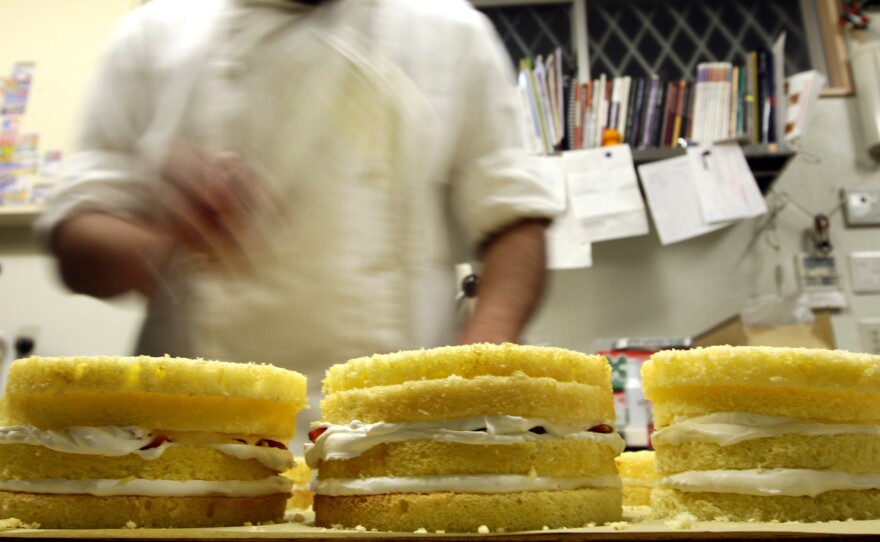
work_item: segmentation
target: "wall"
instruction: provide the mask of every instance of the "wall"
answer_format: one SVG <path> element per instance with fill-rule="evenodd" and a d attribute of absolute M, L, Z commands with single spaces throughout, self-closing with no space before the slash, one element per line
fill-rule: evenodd
<path fill-rule="evenodd" d="M 783 271 L 782 294 L 796 292 L 793 255 L 800 251 L 803 230 L 811 226 L 814 212 L 832 213 L 831 238 L 840 261 L 850 306 L 832 317 L 839 347 L 860 350 L 856 320 L 880 316 L 880 295 L 850 295 L 847 259 L 851 251 L 880 250 L 878 229 L 846 229 L 838 207 L 840 187 L 879 183 L 878 168 L 861 149 L 855 98 L 823 99 L 798 154 L 775 184 L 775 190 L 791 198 L 774 223 L 779 251 L 770 245 L 763 218 L 744 222 L 706 236 L 663 248 L 653 232 L 647 236 L 598 244 L 594 248 L 594 268 L 552 273 L 546 299 L 528 334 L 529 341 L 591 351 L 597 338 L 628 336 L 692 335 L 738 313 L 749 296 L 776 292 L 774 269 L 778 264 Z M 87 78 L 109 26 L 134 4 L 134 0 L 68 0 L 62 13 L 56 0 L 5 0 L 0 32 L 14 47 L 0 49 L 0 70 L 7 70 L 18 60 L 38 60 L 34 93 L 24 127 L 46 133 L 40 149 L 63 148 L 67 154 Z M 67 293 L 57 282 L 51 261 L 39 252 L 25 229 L 0 229 L 0 329 L 15 333 L 37 328 L 39 353 L 46 355 L 81 354 L 119 354 L 129 352 L 143 310 L 140 301 L 132 298 L 110 304 Z"/>
<path fill-rule="evenodd" d="M 75 133 L 90 78 L 109 31 L 118 19 L 140 2 L 132 0 L 4 0 L 0 28 L 4 46 L 0 50 L 0 74 L 7 75 L 17 61 L 35 61 L 36 66 L 27 113 L 21 117 L 21 132 L 38 132 L 40 136 L 39 151 L 61 149 L 67 158 L 73 150 Z M 141 304 L 133 298 L 110 304 L 68 293 L 57 282 L 52 263 L 34 244 L 26 227 L 2 226 L 0 230 L 0 333 L 36 335 L 38 353 L 46 355 L 120 353 L 129 351 L 133 342 L 133 333 L 141 317 Z"/>
<path fill-rule="evenodd" d="M 593 245 L 593 269 L 553 272 L 546 300 L 528 334 L 530 341 L 592 352 L 594 340 L 626 336 L 691 336 L 739 313 L 748 297 L 776 293 L 775 266 L 782 267 L 781 295 L 797 293 L 794 255 L 802 251 L 803 230 L 811 228 L 815 213 L 831 214 L 831 239 L 851 306 L 831 316 L 839 348 L 861 350 L 856 321 L 865 318 L 880 317 L 880 295 L 852 295 L 847 261 L 850 252 L 880 250 L 880 236 L 877 228 L 846 229 L 838 195 L 841 187 L 880 184 L 879 170 L 863 149 L 855 98 L 826 98 L 821 101 L 796 155 L 775 183 L 770 201 L 786 202 L 774 223 L 776 232 L 764 227 L 768 217 L 745 221 L 705 236 L 662 248 L 655 234 Z M 779 249 L 774 249 L 771 241 L 777 242 Z"/>

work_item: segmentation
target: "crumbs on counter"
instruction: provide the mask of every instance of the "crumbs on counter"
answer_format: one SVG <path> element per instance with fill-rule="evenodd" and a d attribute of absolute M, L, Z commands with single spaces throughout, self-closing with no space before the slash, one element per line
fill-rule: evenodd
<path fill-rule="evenodd" d="M 671 519 L 664 522 L 666 526 L 672 529 L 676 529 L 685 530 L 690 529 L 697 520 L 696 516 L 687 512 L 683 512 Z"/>
<path fill-rule="evenodd" d="M 20 519 L 16 518 L 9 518 L 5 519 L 0 519 L 0 530 L 19 529 L 39 529 L 41 524 L 37 523 L 23 523 Z"/>

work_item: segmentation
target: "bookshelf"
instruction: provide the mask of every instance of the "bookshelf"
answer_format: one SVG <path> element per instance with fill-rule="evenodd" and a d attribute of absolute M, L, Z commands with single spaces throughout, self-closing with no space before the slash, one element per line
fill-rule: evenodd
<path fill-rule="evenodd" d="M 472 0 L 492 21 L 513 58 L 546 56 L 552 51 L 563 58 L 568 77 L 584 82 L 581 74 L 604 75 L 609 79 L 626 77 L 634 83 L 637 78 L 657 73 L 663 85 L 672 80 L 696 82 L 701 63 L 726 63 L 743 73 L 750 50 L 771 50 L 774 41 L 782 33 L 786 34 L 783 72 L 791 74 L 813 69 L 829 74 L 830 84 L 822 93 L 823 97 L 845 95 L 850 84 L 833 75 L 839 64 L 832 66 L 827 57 L 841 58 L 833 46 L 839 34 L 834 27 L 836 4 L 833 0 L 725 0 L 710 3 L 698 0 L 678 0 L 673 3 L 606 0 Z M 755 141 L 778 141 L 774 143 L 743 143 L 744 154 L 764 194 L 797 152 L 778 131 L 775 137 L 755 136 Z M 631 142 L 625 134 L 624 141 L 631 144 L 636 165 L 682 155 L 685 151 L 670 144 L 670 140 Z M 742 140 L 746 135 L 732 128 L 730 134 L 693 134 L 693 139 L 704 141 L 736 137 Z M 569 137 L 564 149 L 597 146 L 595 136 L 585 144 Z M 545 136 L 543 147 L 539 138 L 537 148 L 545 153 L 550 150 Z M 628 85 L 622 95 L 633 90 Z M 774 122 L 784 121 L 781 115 Z"/>

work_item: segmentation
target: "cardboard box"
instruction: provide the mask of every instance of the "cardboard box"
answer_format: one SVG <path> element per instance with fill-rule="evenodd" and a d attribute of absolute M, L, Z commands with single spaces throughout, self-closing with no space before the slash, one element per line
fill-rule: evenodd
<path fill-rule="evenodd" d="M 768 346 L 836 349 L 836 343 L 830 318 L 830 310 L 817 310 L 813 312 L 816 320 L 811 324 L 762 327 L 744 326 L 739 316 L 734 316 L 703 332 L 693 337 L 693 346 L 729 345 L 734 346 Z"/>

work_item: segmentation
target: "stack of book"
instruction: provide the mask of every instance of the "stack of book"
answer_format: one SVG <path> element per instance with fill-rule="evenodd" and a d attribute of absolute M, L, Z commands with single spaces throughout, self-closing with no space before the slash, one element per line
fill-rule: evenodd
<path fill-rule="evenodd" d="M 777 107 L 785 107 L 779 93 L 786 82 L 776 80 L 779 76 L 775 64 L 783 60 L 770 51 L 758 50 L 749 53 L 742 64 L 727 62 L 706 62 L 698 64 L 695 79 L 665 79 L 657 75 L 642 77 L 600 75 L 595 79 L 580 81 L 563 73 L 561 52 L 520 62 L 519 83 L 528 104 L 530 131 L 534 149 L 546 155 L 557 151 L 599 147 L 611 133 L 614 140 L 628 144 L 634 149 L 671 148 L 687 143 L 710 143 L 722 140 L 738 140 L 744 143 L 770 143 L 779 141 L 782 131 L 777 129 Z"/>

